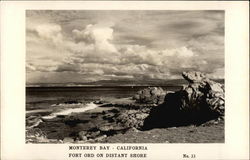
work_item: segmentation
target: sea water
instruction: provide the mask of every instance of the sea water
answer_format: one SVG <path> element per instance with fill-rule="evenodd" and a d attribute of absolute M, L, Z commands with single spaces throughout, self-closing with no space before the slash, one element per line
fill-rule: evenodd
<path fill-rule="evenodd" d="M 69 114 L 73 112 L 83 112 L 90 109 L 93 109 L 98 106 L 92 103 L 95 101 L 104 100 L 110 98 L 121 98 L 132 97 L 138 91 L 148 86 L 138 86 L 130 87 L 132 86 L 112 87 L 103 87 L 97 86 L 99 87 L 26 87 L 26 115 L 40 114 L 46 118 L 53 118 L 58 115 L 65 114 Z M 173 91 L 177 90 L 181 87 L 175 86 L 168 86 L 166 87 L 162 87 L 163 89 Z"/>

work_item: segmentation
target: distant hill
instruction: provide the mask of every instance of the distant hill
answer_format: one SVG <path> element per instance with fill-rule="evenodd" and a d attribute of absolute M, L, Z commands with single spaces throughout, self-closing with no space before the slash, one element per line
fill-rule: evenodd
<path fill-rule="evenodd" d="M 93 82 L 81 83 L 76 82 L 64 83 L 46 83 L 28 84 L 25 86 L 29 87 L 85 87 L 104 86 L 180 86 L 188 83 L 183 79 L 164 80 L 160 79 L 151 79 L 149 80 L 102 80 Z M 218 80 L 213 80 L 215 81 L 224 84 L 224 79 L 216 79 Z"/>

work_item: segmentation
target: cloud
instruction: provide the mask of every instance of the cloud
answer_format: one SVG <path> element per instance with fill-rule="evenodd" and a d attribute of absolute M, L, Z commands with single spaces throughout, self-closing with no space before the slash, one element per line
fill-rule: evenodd
<path fill-rule="evenodd" d="M 144 64 L 156 66 L 161 66 L 170 67 L 171 69 L 171 65 L 175 68 L 180 62 L 186 64 L 190 63 L 188 64 L 192 65 L 193 63 L 193 59 L 191 58 L 195 57 L 195 53 L 191 50 L 184 46 L 179 48 L 172 49 L 156 50 L 148 49 L 147 47 L 138 45 L 125 45 L 127 46 L 123 46 L 120 50 L 122 56 L 121 57 L 121 63 L 124 64 L 130 63 L 137 64 Z"/>
<path fill-rule="evenodd" d="M 74 36 L 74 38 L 78 41 L 83 41 L 89 44 L 93 44 L 95 45 L 95 49 L 99 52 L 100 51 L 108 53 L 111 52 L 117 52 L 117 51 L 114 45 L 109 42 L 109 41 L 113 39 L 113 29 L 108 26 L 94 25 L 90 24 L 88 25 L 87 25 L 85 29 L 81 31 L 74 29 L 72 32 Z"/>
<path fill-rule="evenodd" d="M 29 28 L 28 26 L 28 31 L 32 31 L 37 33 L 39 37 L 46 39 L 51 40 L 55 43 L 61 43 L 62 41 L 62 36 L 61 32 L 62 30 L 61 26 L 56 24 L 50 23 L 44 24 L 34 23 L 29 25 L 31 26 Z"/>
<path fill-rule="evenodd" d="M 217 69 L 216 69 L 211 73 L 207 75 L 209 78 L 216 79 L 223 79 L 224 77 L 224 72 L 225 74 L 224 68 L 219 68 Z"/>
<path fill-rule="evenodd" d="M 28 63 L 26 63 L 26 72 L 29 72 L 37 70 L 36 69 L 32 64 Z"/>
<path fill-rule="evenodd" d="M 197 18 L 185 20 L 185 19 L 182 18 L 178 21 L 173 21 L 172 23 L 168 23 L 168 24 L 162 26 L 162 30 L 164 30 L 166 28 L 168 29 L 168 33 L 171 34 L 170 32 L 174 32 L 180 34 L 177 36 L 184 36 L 182 35 L 190 36 L 190 35 L 194 36 L 201 35 L 205 35 L 210 33 L 215 29 L 217 28 L 217 23 L 214 23 L 214 21 L 210 21 L 206 19 Z"/>
<path fill-rule="evenodd" d="M 90 81 L 106 79 L 120 79 L 125 78 L 146 79 L 165 79 L 178 78 L 182 71 L 197 70 L 207 73 L 212 77 L 219 77 L 223 75 L 224 59 L 224 33 L 223 12 L 209 11 L 102 11 L 67 11 L 68 15 L 59 11 L 33 11 L 27 15 L 27 35 L 26 39 L 27 53 L 27 70 L 29 79 L 33 82 L 40 80 L 33 75 L 44 77 L 43 73 L 55 77 L 51 79 L 56 80 L 56 76 L 63 79 L 68 74 L 70 76 L 74 75 L 74 81 Z"/>
<path fill-rule="evenodd" d="M 224 48 L 224 36 L 220 36 L 212 34 L 208 35 L 200 36 L 190 40 L 187 42 L 189 46 L 197 50 L 205 51 L 214 50 L 223 50 Z"/>
<path fill-rule="evenodd" d="M 57 72 L 79 72 L 80 70 L 80 66 L 77 64 L 61 64 L 63 65 L 59 65 L 55 70 Z"/>
<path fill-rule="evenodd" d="M 166 56 L 171 56 L 169 57 L 173 56 L 183 58 L 181 57 L 185 58 L 194 56 L 194 52 L 186 47 L 185 46 L 183 47 L 172 49 L 166 49 L 162 51 L 162 54 Z"/>

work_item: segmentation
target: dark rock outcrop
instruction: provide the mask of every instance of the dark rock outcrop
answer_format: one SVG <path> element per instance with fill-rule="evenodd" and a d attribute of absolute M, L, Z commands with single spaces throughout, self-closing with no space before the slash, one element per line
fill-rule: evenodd
<path fill-rule="evenodd" d="M 152 104 L 160 104 L 164 102 L 164 98 L 166 94 L 166 93 L 162 88 L 158 87 L 149 87 L 147 88 L 142 90 L 137 92 L 137 93 L 133 98 L 137 103 Z"/>
<path fill-rule="evenodd" d="M 189 81 L 189 85 L 185 86 L 179 91 L 181 103 L 181 109 L 186 110 L 196 110 L 198 111 L 202 109 L 207 109 L 212 111 L 218 114 L 219 115 L 224 115 L 224 89 L 221 84 L 213 81 L 205 77 L 205 75 L 199 72 L 185 72 L 181 75 L 188 81 Z"/>
<path fill-rule="evenodd" d="M 125 128 L 140 128 L 144 125 L 144 121 L 149 115 L 150 110 L 146 108 L 145 109 L 135 110 L 125 110 L 119 114 L 117 115 L 119 116 L 115 117 L 115 121 L 118 123 L 122 124 Z"/>
<path fill-rule="evenodd" d="M 199 72 L 183 72 L 182 77 L 190 83 L 184 86 L 181 90 L 175 92 L 166 94 L 165 98 L 164 103 L 152 109 L 149 115 L 144 122 L 144 129 L 149 129 L 155 127 L 165 127 L 185 125 L 192 124 L 201 124 L 209 120 L 217 118 L 224 115 L 224 88 L 221 84 L 216 82 L 209 79 L 203 74 Z"/>

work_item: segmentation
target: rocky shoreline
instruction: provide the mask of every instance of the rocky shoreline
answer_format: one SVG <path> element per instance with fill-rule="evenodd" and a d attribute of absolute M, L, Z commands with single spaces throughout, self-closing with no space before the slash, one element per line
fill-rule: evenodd
<path fill-rule="evenodd" d="M 214 125 L 220 125 L 219 130 L 224 132 L 224 86 L 209 79 L 203 74 L 199 72 L 184 72 L 182 75 L 184 79 L 188 81 L 188 84 L 178 91 L 174 92 L 167 92 L 159 87 L 152 87 L 146 88 L 138 92 L 134 97 L 119 99 L 115 99 L 111 101 L 96 101 L 95 103 L 100 106 L 95 109 L 80 113 L 73 113 L 65 116 L 61 115 L 51 119 L 39 119 L 40 123 L 36 126 L 26 130 L 26 143 L 106 143 L 104 142 L 112 143 L 111 139 L 120 135 L 120 140 L 114 140 L 114 142 L 119 142 L 123 141 L 122 138 L 128 138 L 132 132 L 141 135 L 150 133 L 157 130 L 157 133 L 153 133 L 156 137 L 160 135 L 164 137 L 161 132 L 169 132 L 173 127 L 196 126 L 200 127 L 204 127 Z M 147 140 L 142 139 L 140 143 L 147 142 Z M 224 135 L 221 135 L 219 139 L 222 139 Z M 163 142 L 170 142 L 167 140 Z"/>

